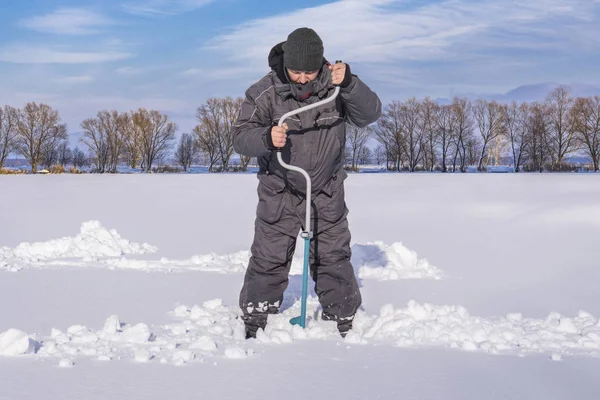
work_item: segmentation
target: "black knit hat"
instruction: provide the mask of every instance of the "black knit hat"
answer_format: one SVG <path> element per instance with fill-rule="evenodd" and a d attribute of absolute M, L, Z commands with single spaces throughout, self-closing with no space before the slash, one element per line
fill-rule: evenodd
<path fill-rule="evenodd" d="M 315 31 L 309 28 L 303 27 L 295 30 L 288 36 L 287 41 L 283 44 L 284 58 L 284 66 L 292 70 L 306 72 L 320 70 L 323 64 L 323 59 L 324 49 L 322 40 Z"/>

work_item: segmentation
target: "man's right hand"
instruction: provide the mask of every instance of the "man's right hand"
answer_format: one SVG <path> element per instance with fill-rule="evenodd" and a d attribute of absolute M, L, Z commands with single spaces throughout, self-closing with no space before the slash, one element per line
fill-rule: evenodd
<path fill-rule="evenodd" d="M 284 147 L 286 142 L 288 126 L 285 122 L 281 127 L 279 126 L 273 126 L 271 130 L 271 138 L 274 146 L 278 148 L 280 148 Z"/>

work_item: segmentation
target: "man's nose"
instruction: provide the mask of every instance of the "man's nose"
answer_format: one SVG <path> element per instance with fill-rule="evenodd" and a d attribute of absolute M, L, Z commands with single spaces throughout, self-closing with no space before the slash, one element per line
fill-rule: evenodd
<path fill-rule="evenodd" d="M 306 74 L 302 73 L 300 76 L 300 83 L 302 83 L 303 84 L 308 82 L 308 78 L 307 78 Z"/>

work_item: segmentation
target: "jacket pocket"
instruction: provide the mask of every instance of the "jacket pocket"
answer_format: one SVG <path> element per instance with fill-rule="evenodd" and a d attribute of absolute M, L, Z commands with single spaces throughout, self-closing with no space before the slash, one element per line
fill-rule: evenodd
<path fill-rule="evenodd" d="M 314 199 L 314 219 L 321 220 L 332 223 L 336 222 L 346 215 L 347 211 L 345 200 L 344 177 L 335 175 L 325 186 L 321 192 Z"/>
<path fill-rule="evenodd" d="M 257 188 L 258 202 L 256 211 L 257 217 L 269 223 L 276 223 L 281 219 L 284 207 L 285 193 L 285 186 L 277 186 L 266 180 L 261 180 Z"/>

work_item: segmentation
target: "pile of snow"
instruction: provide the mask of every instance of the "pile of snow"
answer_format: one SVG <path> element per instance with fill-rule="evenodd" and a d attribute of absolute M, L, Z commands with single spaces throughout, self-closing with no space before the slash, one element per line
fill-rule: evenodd
<path fill-rule="evenodd" d="M 441 270 L 432 265 L 425 259 L 419 259 L 416 252 L 412 251 L 399 242 L 396 242 L 388 246 L 381 242 L 377 241 L 366 245 L 354 245 L 352 248 L 353 255 L 352 260 L 354 264 L 358 266 L 358 276 L 362 279 L 387 280 L 410 279 L 422 279 L 426 278 L 441 279 Z"/>
<path fill-rule="evenodd" d="M 44 242 L 36 242 L 32 243 L 24 242 L 12 249 L 5 247 L 0 248 L 0 267 L 12 271 L 16 271 L 28 266 L 43 266 L 45 262 L 65 258 L 80 258 L 84 261 L 93 261 L 103 257 L 115 257 L 127 254 L 143 254 L 157 251 L 156 247 L 145 243 L 141 244 L 124 239 L 113 229 L 109 230 L 103 227 L 99 221 L 92 220 L 82 223 L 80 233 L 74 237 L 65 237 Z"/>
<path fill-rule="evenodd" d="M 525 318 L 519 313 L 514 313 L 501 317 L 486 319 L 470 315 L 464 307 L 458 306 L 420 304 L 411 299 L 406 308 L 395 308 L 390 304 L 383 306 L 378 316 L 370 317 L 363 314 L 357 315 L 353 330 L 347 337 L 347 341 L 353 343 L 369 343 L 373 341 L 390 341 L 400 347 L 431 346 L 441 346 L 472 351 L 476 350 L 494 354 L 510 352 L 526 353 L 545 352 L 572 354 L 600 355 L 600 323 L 593 315 L 581 310 L 576 317 L 567 317 L 555 312 L 550 313 L 545 319 L 533 319 Z"/>
<path fill-rule="evenodd" d="M 576 317 L 567 317 L 554 312 L 544 319 L 528 319 L 517 313 L 489 319 L 472 316 L 463 306 L 420 304 L 411 299 L 405 308 L 396 308 L 390 304 L 383 306 L 378 315 L 368 315 L 361 311 L 356 316 L 353 328 L 343 340 L 337 331 L 335 322 L 320 320 L 320 309 L 316 298 L 312 297 L 308 300 L 307 325 L 305 329 L 290 324 L 290 319 L 299 315 L 301 304 L 297 303 L 279 314 L 270 316 L 265 330 L 259 330 L 256 340 L 246 340 L 238 306 L 226 307 L 219 298 L 190 307 L 181 304 L 170 312 L 173 322 L 165 325 L 151 326 L 144 323 L 130 324 L 122 323 L 116 315 L 108 316 L 101 330 L 95 331 L 81 325 L 74 325 L 63 331 L 53 328 L 49 337 L 33 340 L 31 336 L 13 328 L 0 335 L 0 355 L 21 355 L 34 353 L 39 358 L 56 357 L 60 366 L 73 366 L 77 356 L 92 357 L 101 360 L 130 359 L 139 362 L 157 361 L 177 365 L 222 358 L 238 359 L 253 356 L 257 350 L 268 351 L 262 344 L 286 344 L 301 340 L 332 340 L 361 345 L 380 344 L 398 347 L 415 347 L 432 346 L 497 354 L 549 353 L 556 361 L 569 354 L 600 356 L 600 322 L 592 315 L 581 310 Z"/>
<path fill-rule="evenodd" d="M 33 353 L 35 350 L 38 344 L 22 331 L 15 329 L 10 329 L 5 332 L 0 334 L 0 355 L 5 356 L 13 356 Z"/>
<path fill-rule="evenodd" d="M 251 255 L 249 251 L 239 251 L 234 253 L 221 255 L 213 253 L 197 255 L 181 260 L 171 260 L 164 257 L 157 260 L 140 260 L 125 255 L 153 253 L 158 251 L 157 246 L 135 243 L 121 237 L 116 230 L 104 228 L 99 221 L 86 221 L 81 226 L 80 234 L 74 237 L 68 237 L 41 242 L 31 243 L 25 242 L 12 249 L 5 247 L 0 248 L 0 269 L 15 271 L 30 267 L 42 268 L 62 266 L 89 267 L 113 269 L 132 269 L 144 271 L 180 272 L 189 271 L 215 272 L 224 274 L 244 273 Z M 361 279 L 385 280 L 441 278 L 441 271 L 428 263 L 427 259 L 419 259 L 416 253 L 398 242 L 387 245 L 380 241 L 366 244 L 353 244 L 352 249 L 352 262 Z M 299 240 L 290 271 L 290 275 L 301 275 L 303 264 L 303 240 Z"/>

